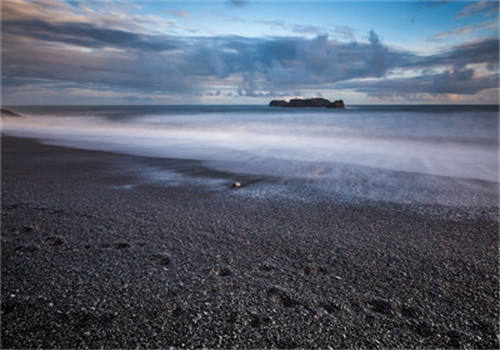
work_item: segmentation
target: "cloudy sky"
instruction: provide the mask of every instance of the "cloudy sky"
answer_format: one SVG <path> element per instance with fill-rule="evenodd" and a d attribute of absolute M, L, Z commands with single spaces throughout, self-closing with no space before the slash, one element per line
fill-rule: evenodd
<path fill-rule="evenodd" d="M 397 103 L 498 103 L 499 50 L 498 35 L 498 2 L 486 0 L 475 2 L 451 1 L 293 1 L 235 0 L 231 1 L 75 0 L 2 0 L 2 104 L 263 104 L 274 98 L 323 96 L 332 99 L 343 98 L 348 104 Z"/>

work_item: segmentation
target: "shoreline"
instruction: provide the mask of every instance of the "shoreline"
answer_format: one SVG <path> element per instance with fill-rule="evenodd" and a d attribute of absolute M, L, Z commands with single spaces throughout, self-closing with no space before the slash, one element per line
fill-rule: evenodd
<path fill-rule="evenodd" d="M 135 154 L 95 149 L 88 146 L 71 145 L 64 142 L 45 140 L 32 136 L 20 136 L 2 135 L 12 143 L 32 143 L 48 149 L 63 149 L 69 153 L 74 152 L 88 153 L 85 157 L 107 157 L 115 165 L 115 171 L 119 170 L 131 176 L 117 184 L 116 188 L 129 189 L 144 185 L 159 186 L 196 186 L 202 191 L 240 197 L 247 199 L 300 202 L 305 203 L 317 202 L 327 205 L 332 204 L 354 208 L 361 206 L 377 210 L 383 208 L 387 211 L 405 211 L 410 215 L 427 215 L 445 219 L 457 220 L 469 219 L 492 220 L 500 222 L 499 205 L 471 204 L 460 205 L 450 204 L 414 200 L 406 201 L 404 197 L 396 197 L 373 198 L 369 196 L 359 196 L 359 183 L 353 188 L 329 189 L 327 181 L 297 177 L 284 177 L 276 175 L 231 171 L 213 161 Z M 346 163 L 332 164 L 345 172 L 363 173 L 366 181 L 372 177 L 391 177 L 393 182 L 390 186 L 413 186 L 404 182 L 411 178 L 414 186 L 421 186 L 420 181 L 426 182 L 436 180 L 459 184 L 464 180 L 477 187 L 498 187 L 496 183 L 486 180 L 449 177 L 449 176 L 373 168 L 357 165 L 352 168 Z M 389 188 L 389 179 L 379 183 L 369 184 L 370 187 Z M 237 181 L 243 185 L 235 192 L 233 185 Z M 459 192 L 466 189 L 458 187 L 453 190 Z M 494 196 L 498 204 L 499 197 L 497 192 Z M 428 192 L 426 184 L 421 190 Z M 449 193 L 439 195 L 446 197 Z M 441 186 L 441 182 L 433 186 Z M 461 195 L 471 195 L 469 192 Z"/>
<path fill-rule="evenodd" d="M 198 161 L 163 160 L 43 145 L 34 141 L 2 136 L 2 348 L 47 347 L 222 347 L 268 348 L 317 347 L 351 348 L 366 347 L 451 347 L 498 348 L 498 222 L 484 219 L 447 219 L 414 213 L 404 205 L 377 203 L 366 206 L 257 199 L 234 195 L 230 187 L 234 173 L 212 172 L 213 177 L 222 180 L 216 192 L 195 184 L 169 186 L 143 182 L 129 189 L 119 187 L 136 181 L 137 173 L 131 170 L 147 163 L 196 176 L 206 173 Z M 270 181 L 256 176 L 255 181 Z"/>

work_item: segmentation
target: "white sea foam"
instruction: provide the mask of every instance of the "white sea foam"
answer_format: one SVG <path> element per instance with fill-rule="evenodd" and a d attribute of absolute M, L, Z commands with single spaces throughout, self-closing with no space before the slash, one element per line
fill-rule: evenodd
<path fill-rule="evenodd" d="M 98 116 L 29 115 L 25 118 L 6 118 L 3 122 L 3 132 L 10 135 L 36 137 L 53 144 L 147 156 L 199 159 L 209 166 L 220 170 L 278 176 L 284 178 L 300 178 L 308 180 L 349 181 L 345 172 L 339 171 L 337 164 L 351 165 L 377 169 L 445 176 L 460 179 L 484 180 L 498 184 L 498 118 L 490 113 L 475 116 L 473 112 L 442 114 L 401 112 L 397 113 L 369 112 L 353 110 L 346 113 L 317 113 L 308 111 L 288 113 L 263 113 L 248 111 L 225 113 L 199 113 L 132 115 L 122 118 L 113 118 Z M 384 180 L 379 178 L 378 185 L 382 185 Z M 489 187 L 490 196 L 496 196 Z"/>

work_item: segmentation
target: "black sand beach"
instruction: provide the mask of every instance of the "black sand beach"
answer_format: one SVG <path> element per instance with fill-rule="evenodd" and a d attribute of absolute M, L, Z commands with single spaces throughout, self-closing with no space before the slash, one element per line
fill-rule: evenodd
<path fill-rule="evenodd" d="M 124 185 L 134 182 L 134 173 L 129 171 L 147 163 L 168 168 L 190 168 L 181 161 L 152 159 L 42 145 L 32 140 L 2 137 L 2 219 L 1 304 L 2 348 L 164 348 L 168 347 L 251 348 L 375 348 L 498 348 L 498 223 L 487 219 L 450 220 L 421 214 L 404 205 L 388 204 L 354 205 L 335 203 L 253 199 L 236 195 L 229 184 L 242 178 L 218 173 L 228 184 L 215 190 L 202 186 L 141 184 L 131 188 Z M 191 169 L 200 165 L 193 161 Z"/>

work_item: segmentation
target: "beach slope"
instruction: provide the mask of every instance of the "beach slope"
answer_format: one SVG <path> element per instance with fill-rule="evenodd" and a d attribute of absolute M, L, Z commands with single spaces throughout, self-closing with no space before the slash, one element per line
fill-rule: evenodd
<path fill-rule="evenodd" d="M 450 220 L 418 214 L 401 205 L 389 204 L 356 205 L 248 198 L 237 195 L 230 185 L 215 190 L 201 185 L 162 185 L 135 182 L 136 170 L 147 164 L 166 168 L 174 164 L 172 160 L 144 158 L 42 145 L 35 141 L 3 136 L 2 143 L 1 348 L 100 348 L 164 348 L 168 347 L 279 348 L 442 347 L 498 348 L 498 222 L 484 219 Z"/>

